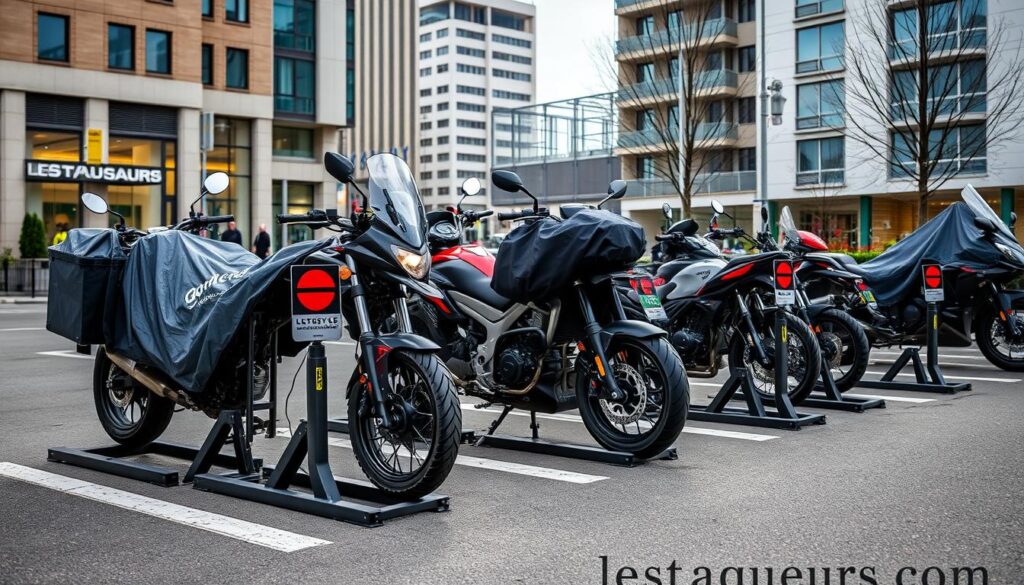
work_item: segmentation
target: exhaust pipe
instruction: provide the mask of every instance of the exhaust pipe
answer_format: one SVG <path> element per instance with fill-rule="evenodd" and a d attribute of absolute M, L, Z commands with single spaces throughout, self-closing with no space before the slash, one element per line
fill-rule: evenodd
<path fill-rule="evenodd" d="M 203 410 L 195 405 L 187 395 L 173 386 L 171 381 L 167 379 L 165 375 L 151 368 L 139 364 L 134 360 L 118 355 L 107 350 L 106 355 L 112 363 L 129 375 L 132 379 L 141 384 L 158 396 L 170 400 L 183 407 L 198 411 Z"/>

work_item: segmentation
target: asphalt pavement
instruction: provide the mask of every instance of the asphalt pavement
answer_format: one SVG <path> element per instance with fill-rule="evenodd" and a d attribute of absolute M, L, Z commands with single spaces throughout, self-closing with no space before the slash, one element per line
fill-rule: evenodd
<path fill-rule="evenodd" d="M 365 528 L 180 486 L 165 488 L 45 460 L 48 446 L 96 447 L 110 444 L 95 417 L 91 386 L 92 358 L 75 354 L 71 343 L 44 330 L 46 305 L 2 304 L 0 312 L 0 583 L 596 583 L 693 583 L 743 583 L 747 584 L 964 583 L 1024 583 L 1024 375 L 995 369 L 975 348 L 943 349 L 941 362 L 950 381 L 971 381 L 973 391 L 951 395 L 860 389 L 855 394 L 887 397 L 887 407 L 863 413 L 805 410 L 827 414 L 827 424 L 791 431 L 690 421 L 677 443 L 679 460 L 652 462 L 633 468 L 483 447 L 462 446 L 459 461 L 441 490 L 451 497 L 451 510 L 395 519 L 378 528 Z M 331 412 L 344 414 L 343 386 L 353 366 L 352 344 L 328 345 Z M 594 444 L 573 412 L 541 418 L 541 435 L 550 440 Z M 212 422 L 200 413 L 177 413 L 164 438 L 199 445 Z M 337 476 L 363 477 L 343 441 L 332 441 L 330 456 Z M 275 462 L 288 440 L 282 437 L 254 441 L 254 454 Z M 704 404 L 725 378 L 690 380 L 693 402 Z M 474 409 L 464 396 L 464 428 L 484 428 L 497 413 Z M 875 350 L 868 377 L 877 378 L 898 355 L 898 350 Z M 302 373 L 288 410 L 292 428 L 304 414 Z M 283 399 L 300 360 L 286 358 L 279 371 Z M 528 437 L 528 417 L 510 416 L 502 430 Z"/>

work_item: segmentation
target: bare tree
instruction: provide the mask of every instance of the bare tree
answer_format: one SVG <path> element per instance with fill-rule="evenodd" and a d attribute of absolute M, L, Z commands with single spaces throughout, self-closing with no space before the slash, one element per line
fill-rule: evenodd
<path fill-rule="evenodd" d="M 929 199 L 948 181 L 963 172 L 985 171 L 984 160 L 988 152 L 1012 135 L 1021 124 L 1024 111 L 1024 64 L 1019 33 L 1012 38 L 1004 21 L 987 20 L 985 0 L 960 0 L 938 3 L 933 0 L 914 0 L 890 9 L 891 0 L 867 0 L 862 13 L 847 22 L 845 105 L 847 137 L 866 148 L 870 155 L 888 161 L 890 178 L 903 178 L 912 182 L 917 196 L 919 225 L 927 220 Z"/>
<path fill-rule="evenodd" d="M 693 194 L 702 187 L 700 183 L 702 171 L 713 168 L 714 156 L 708 156 L 705 147 L 726 134 L 731 124 L 731 97 L 710 98 L 719 87 L 737 84 L 735 71 L 727 68 L 722 52 L 714 48 L 721 37 L 736 33 L 727 29 L 729 21 L 722 18 L 721 3 L 716 0 L 697 0 L 686 3 L 681 10 L 677 2 L 660 0 L 647 15 L 653 16 L 653 21 L 639 19 L 635 35 L 622 35 L 615 43 L 619 61 L 605 59 L 606 75 L 616 87 L 619 105 L 627 112 L 620 116 L 620 145 L 639 155 L 651 154 L 653 161 L 653 174 L 668 183 L 679 194 L 684 213 L 689 212 Z M 677 115 L 682 105 L 682 140 Z M 682 71 L 682 94 L 679 93 L 680 67 Z"/>

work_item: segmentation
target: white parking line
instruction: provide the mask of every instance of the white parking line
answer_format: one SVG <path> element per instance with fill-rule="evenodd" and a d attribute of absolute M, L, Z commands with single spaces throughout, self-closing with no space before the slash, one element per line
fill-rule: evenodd
<path fill-rule="evenodd" d="M 760 442 L 778 438 L 777 436 L 732 431 L 700 427 L 684 426 L 683 433 L 703 435 Z M 543 419 L 577 423 L 582 423 L 582 418 L 577 415 L 565 414 L 566 413 L 546 414 L 538 413 L 537 417 Z M 501 410 L 495 409 L 478 409 L 472 404 L 463 403 L 461 406 L 462 410 L 500 414 Z M 514 410 L 509 413 L 516 416 L 529 416 L 529 413 Z"/>
<path fill-rule="evenodd" d="M 862 394 L 844 393 L 842 396 L 857 399 L 882 399 L 886 401 L 914 403 L 925 403 L 934 401 L 937 399 L 923 398 L 917 398 L 897 396 L 889 396 Z"/>
<path fill-rule="evenodd" d="M 81 354 L 74 350 L 57 350 L 53 351 L 49 351 L 37 352 L 38 355 L 62 357 L 68 358 L 87 359 L 91 360 L 94 356 L 83 354 Z"/>
<path fill-rule="evenodd" d="M 457 465 L 503 472 L 577 484 L 588 484 L 608 479 L 608 477 L 515 463 L 469 456 L 460 454 L 455 461 Z M 352 448 L 350 440 L 332 437 L 328 439 L 328 445 L 348 449 Z M 291 437 L 289 429 L 285 428 L 278 428 L 278 435 L 284 437 Z"/>
<path fill-rule="evenodd" d="M 973 360 L 979 360 L 988 361 L 983 355 L 974 354 L 976 355 L 953 354 L 940 350 L 940 358 L 968 359 Z M 890 352 L 873 350 L 871 353 L 872 356 L 876 355 L 899 356 L 903 354 L 900 352 Z M 924 353 L 921 354 L 922 359 L 927 359 Z"/>
<path fill-rule="evenodd" d="M 21 328 L 6 328 L 0 329 L 0 332 L 14 332 L 35 331 L 41 331 L 46 329 L 42 327 L 23 327 Z"/>
<path fill-rule="evenodd" d="M 989 382 L 1008 383 L 1020 383 L 1022 379 L 1006 378 L 979 377 L 948 375 L 944 375 L 945 378 L 958 380 L 977 381 Z M 884 372 L 874 371 L 866 371 L 865 374 L 884 375 Z M 915 375 L 911 373 L 899 373 L 898 376 L 909 377 L 914 377 Z"/>
<path fill-rule="evenodd" d="M 0 462 L 0 475 L 75 496 L 81 497 L 211 532 L 253 544 L 284 552 L 293 552 L 317 546 L 325 545 L 331 542 L 253 523 L 160 500 L 125 491 L 8 462 Z"/>

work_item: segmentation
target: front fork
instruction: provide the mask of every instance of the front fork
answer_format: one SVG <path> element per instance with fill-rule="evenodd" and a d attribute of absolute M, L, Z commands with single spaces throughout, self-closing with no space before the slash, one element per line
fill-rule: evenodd
<path fill-rule="evenodd" d="M 997 311 L 997 315 L 1006 330 L 1007 335 L 1007 339 L 1020 339 L 1024 338 L 1024 328 L 1020 324 L 1020 320 L 1012 318 L 1012 308 L 1004 305 L 1002 295 L 1002 291 L 1000 286 L 994 282 L 989 281 L 989 284 Z"/>
<path fill-rule="evenodd" d="M 769 365 L 768 357 L 756 328 L 753 321 L 751 313 L 739 291 L 735 290 L 735 295 L 738 308 L 742 322 L 746 328 L 750 338 L 755 353 L 755 357 L 758 361 L 766 366 Z"/>
<path fill-rule="evenodd" d="M 606 395 L 609 400 L 620 401 L 626 397 L 623 391 L 619 388 L 612 372 L 607 369 L 607 360 L 601 336 L 601 327 L 596 318 L 591 304 L 587 296 L 582 282 L 576 281 L 575 286 L 584 320 L 584 330 L 587 341 L 586 345 L 593 357 L 598 374 L 602 384 L 602 393 Z M 620 314 L 624 314 L 617 298 L 616 300 L 617 310 Z M 611 294 L 615 296 L 616 292 L 612 289 Z"/>
<path fill-rule="evenodd" d="M 366 292 L 361 284 L 355 259 L 349 255 L 345 255 L 345 262 L 351 271 L 350 282 L 350 291 L 355 309 L 360 333 L 357 341 L 359 349 L 359 361 L 370 390 L 370 395 L 375 416 L 381 419 L 383 428 L 392 428 L 392 422 L 386 408 L 384 393 L 379 379 L 375 362 L 376 357 L 374 352 L 376 334 L 370 319 L 365 296 Z M 408 325 L 409 319 L 407 309 L 398 316 L 399 326 Z M 359 397 L 350 397 L 351 400 Z"/>

